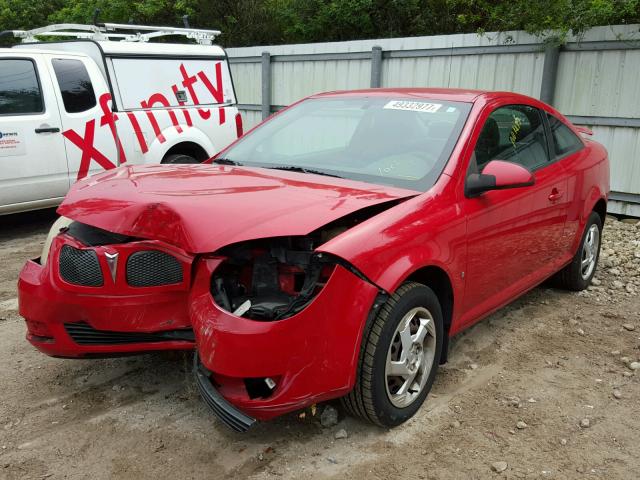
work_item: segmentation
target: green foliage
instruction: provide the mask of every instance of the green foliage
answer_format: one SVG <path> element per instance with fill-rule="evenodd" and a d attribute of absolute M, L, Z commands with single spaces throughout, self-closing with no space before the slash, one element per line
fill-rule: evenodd
<path fill-rule="evenodd" d="M 640 0 L 518 0 L 506 1 L 484 0 L 449 0 L 451 4 L 461 11 L 458 20 L 469 30 L 499 31 L 512 30 L 524 30 L 540 37 L 555 36 L 563 37 L 572 32 L 579 35 L 589 28 L 598 25 L 636 23 L 640 21 Z"/>
<path fill-rule="evenodd" d="M 578 34 L 596 25 L 640 23 L 640 0 L 173 0 L 52 0 L 36 3 L 31 0 L 0 0 L 0 30 L 37 27 L 52 23 L 72 22 L 91 23 L 95 8 L 101 8 L 101 20 L 110 22 L 182 25 L 182 15 L 189 14 L 192 26 L 222 29 L 221 43 L 227 46 L 234 46 L 323 41 L 335 41 L 356 39 L 492 31 L 525 30 L 540 37 L 562 39 L 570 32 Z"/>

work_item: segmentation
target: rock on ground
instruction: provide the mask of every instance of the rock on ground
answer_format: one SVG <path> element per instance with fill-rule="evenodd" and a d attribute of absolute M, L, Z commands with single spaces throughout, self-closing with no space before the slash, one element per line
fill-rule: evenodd
<path fill-rule="evenodd" d="M 504 471 L 508 468 L 508 463 L 503 461 L 500 461 L 492 463 L 491 468 L 494 472 L 499 473 L 503 472 Z"/>
<path fill-rule="evenodd" d="M 321 415 L 321 425 L 326 428 L 336 425 L 338 422 L 338 413 L 336 409 L 331 405 L 327 405 L 324 409 Z"/>

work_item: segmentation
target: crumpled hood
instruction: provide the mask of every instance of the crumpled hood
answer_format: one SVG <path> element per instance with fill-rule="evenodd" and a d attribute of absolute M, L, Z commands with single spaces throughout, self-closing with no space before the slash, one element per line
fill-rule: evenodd
<path fill-rule="evenodd" d="M 336 219 L 366 207 L 397 199 L 415 196 L 417 192 L 361 182 L 309 174 L 257 168 L 208 165 L 149 165 L 122 167 L 86 179 L 74 185 L 58 210 L 59 215 L 112 232 L 146 239 L 161 240 L 192 253 L 213 252 L 224 246 L 241 241 L 278 236 L 305 235 Z"/>

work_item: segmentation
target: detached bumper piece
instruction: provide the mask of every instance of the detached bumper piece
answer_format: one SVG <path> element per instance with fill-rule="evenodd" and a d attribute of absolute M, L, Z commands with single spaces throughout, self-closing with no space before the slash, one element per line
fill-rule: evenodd
<path fill-rule="evenodd" d="M 215 415 L 226 425 L 233 430 L 239 432 L 243 433 L 250 429 L 256 423 L 255 419 L 243 413 L 231 404 L 216 390 L 211 381 L 208 373 L 199 360 L 197 351 L 194 356 L 194 373 L 199 391 L 206 403 Z"/>
<path fill-rule="evenodd" d="M 115 345 L 145 343 L 163 342 L 172 341 L 182 341 L 195 342 L 193 330 L 186 329 L 147 333 L 135 332 L 120 332 L 95 329 L 87 323 L 65 323 L 64 326 L 66 331 L 76 344 L 83 345 Z"/>

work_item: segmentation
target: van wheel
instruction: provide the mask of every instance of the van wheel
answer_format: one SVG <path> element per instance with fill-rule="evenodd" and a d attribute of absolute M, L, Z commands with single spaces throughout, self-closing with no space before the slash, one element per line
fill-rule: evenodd
<path fill-rule="evenodd" d="M 161 163 L 164 164 L 196 164 L 200 162 L 193 157 L 183 154 L 170 154 L 165 157 Z"/>
<path fill-rule="evenodd" d="M 580 291 L 586 289 L 590 284 L 595 274 L 599 258 L 601 244 L 602 228 L 602 221 L 600 217 L 596 212 L 592 212 L 589 217 L 578 250 L 573 258 L 571 263 L 565 267 L 553 277 L 554 283 L 561 288 L 574 291 Z"/>
<path fill-rule="evenodd" d="M 443 322 L 441 308 L 437 296 L 429 287 L 413 282 L 406 282 L 398 289 L 381 309 L 371 326 L 363 335 L 355 387 L 342 401 L 343 406 L 352 414 L 381 426 L 390 427 L 396 426 L 410 419 L 420 408 L 431 388 L 438 368 L 443 342 Z"/>

